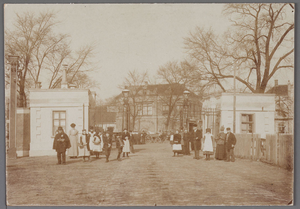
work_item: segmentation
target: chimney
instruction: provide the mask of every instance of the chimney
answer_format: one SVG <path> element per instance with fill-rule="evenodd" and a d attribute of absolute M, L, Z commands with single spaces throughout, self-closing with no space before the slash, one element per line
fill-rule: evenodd
<path fill-rule="evenodd" d="M 35 85 L 36 90 L 37 89 L 41 89 L 41 85 L 42 87 L 41 82 L 36 82 Z"/>
<path fill-rule="evenodd" d="M 67 71 L 68 65 L 66 64 L 61 65 L 63 66 L 63 72 L 61 84 L 61 89 L 68 89 L 67 76 Z"/>
<path fill-rule="evenodd" d="M 275 79 L 275 87 L 278 86 L 278 81 L 279 80 Z"/>

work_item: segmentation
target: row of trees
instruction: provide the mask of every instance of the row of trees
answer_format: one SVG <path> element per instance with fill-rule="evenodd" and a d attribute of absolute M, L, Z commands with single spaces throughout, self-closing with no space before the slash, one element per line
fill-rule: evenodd
<path fill-rule="evenodd" d="M 183 61 L 171 61 L 160 67 L 157 72 L 158 79 L 161 83 L 174 84 L 183 84 L 201 96 L 217 91 L 225 92 L 231 90 L 232 86 L 228 81 L 234 77 L 234 68 L 236 68 L 236 79 L 242 87 L 239 91 L 243 91 L 257 93 L 264 93 L 270 80 L 277 72 L 282 71 L 293 70 L 294 66 L 293 56 L 294 54 L 294 6 L 291 4 L 227 4 L 223 9 L 224 16 L 228 17 L 232 24 L 228 31 L 223 35 L 217 35 L 212 29 L 208 29 L 197 27 L 194 32 L 190 32 L 189 36 L 184 38 L 184 42 L 187 53 L 187 58 Z M 137 98 L 144 100 L 139 94 L 143 91 L 144 82 L 150 80 L 146 72 L 139 74 L 135 71 L 130 71 L 121 88 L 129 87 L 134 90 L 130 92 L 130 96 L 132 109 L 131 114 L 133 126 L 138 115 L 138 106 L 139 102 Z M 168 95 L 160 98 L 160 102 L 168 106 L 168 112 L 166 126 L 168 128 L 171 119 L 177 116 L 176 107 L 180 99 L 179 95 L 174 94 L 176 86 L 172 84 Z"/>
<path fill-rule="evenodd" d="M 19 69 L 21 72 L 18 81 L 18 96 L 22 102 L 19 106 L 26 106 L 27 94 L 27 90 L 43 80 L 43 85 L 49 88 L 58 88 L 60 85 L 62 77 L 62 64 L 68 64 L 67 76 L 68 82 L 85 87 L 90 87 L 95 85 L 95 82 L 88 77 L 87 72 L 92 71 L 90 59 L 94 54 L 94 49 L 92 45 L 83 46 L 76 50 L 72 50 L 70 46 L 71 46 L 70 36 L 67 34 L 56 33 L 55 30 L 59 23 L 54 12 L 49 12 L 33 13 L 28 12 L 20 14 L 16 14 L 16 20 L 14 23 L 14 28 L 5 28 L 5 55 L 6 65 L 9 61 L 7 56 L 12 55 L 19 55 Z M 10 74 L 8 65 L 5 66 L 5 77 L 6 85 L 9 84 L 9 80 Z"/>

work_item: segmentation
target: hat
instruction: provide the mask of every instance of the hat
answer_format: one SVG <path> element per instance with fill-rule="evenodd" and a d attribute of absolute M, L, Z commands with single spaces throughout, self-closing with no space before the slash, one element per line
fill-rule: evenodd
<path fill-rule="evenodd" d="M 232 129 L 229 128 L 231 127 L 227 127 L 226 129 L 227 131 Z"/>
<path fill-rule="evenodd" d="M 63 130 L 63 129 L 60 125 L 57 129 L 59 132 L 59 130 Z"/>
<path fill-rule="evenodd" d="M 74 127 L 77 125 L 73 123 L 69 126 Z"/>

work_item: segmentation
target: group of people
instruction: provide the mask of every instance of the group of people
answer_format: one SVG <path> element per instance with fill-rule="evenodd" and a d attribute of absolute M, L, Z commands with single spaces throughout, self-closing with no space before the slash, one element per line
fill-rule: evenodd
<path fill-rule="evenodd" d="M 99 158 L 100 153 L 104 153 L 106 157 L 106 162 L 109 162 L 109 159 L 112 147 L 112 139 L 114 136 L 110 133 L 106 131 L 104 132 L 98 131 L 96 132 L 92 126 L 87 133 L 87 129 L 83 129 L 81 135 L 77 129 L 76 131 L 76 124 L 72 123 L 71 128 L 68 135 L 65 133 L 62 127 L 58 127 L 54 140 L 53 144 L 53 148 L 57 153 L 58 164 L 66 164 L 66 151 L 71 159 L 72 158 L 82 157 L 84 162 L 87 160 L 90 161 L 90 156 L 94 155 Z M 117 159 L 121 161 L 121 155 L 123 151 L 123 157 L 127 156 L 128 158 L 130 152 L 134 152 L 133 146 L 130 142 L 130 140 L 133 136 L 125 129 L 123 133 L 115 137 L 116 145 L 118 150 L 118 154 Z"/>
<path fill-rule="evenodd" d="M 173 157 L 180 154 L 186 155 L 190 155 L 190 147 L 192 151 L 193 149 L 195 154 L 194 159 L 200 160 L 199 151 L 202 150 L 205 156 L 205 160 L 210 160 L 211 156 L 215 154 L 215 159 L 220 160 L 233 161 L 231 162 L 235 162 L 234 149 L 236 143 L 236 139 L 234 134 L 232 133 L 230 127 L 226 128 L 226 132 L 225 134 L 223 125 L 220 132 L 215 139 L 212 133 L 210 128 L 207 128 L 205 133 L 203 136 L 202 129 L 197 128 L 195 125 L 192 132 L 188 132 L 186 129 L 180 133 L 178 129 L 174 134 L 170 136 L 170 141 L 172 145 L 173 153 L 174 153 Z M 214 149 L 214 145 L 216 142 L 216 149 Z"/>

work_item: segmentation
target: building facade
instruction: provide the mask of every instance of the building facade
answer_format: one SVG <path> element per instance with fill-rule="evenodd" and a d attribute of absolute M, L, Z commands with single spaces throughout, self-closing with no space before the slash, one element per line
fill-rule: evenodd
<path fill-rule="evenodd" d="M 254 133 L 263 135 L 267 134 L 271 134 L 275 133 L 275 94 L 263 94 L 241 93 L 236 93 L 235 118 L 235 133 Z M 218 134 L 220 126 L 224 126 L 225 128 L 229 127 L 234 130 L 234 93 L 223 93 L 215 98 L 215 103 L 212 108 L 211 104 L 214 102 L 206 102 L 210 105 L 204 106 L 203 113 L 203 128 L 212 128 L 214 134 Z"/>
<path fill-rule="evenodd" d="M 142 131 L 144 130 L 151 133 L 156 133 L 162 131 L 172 131 L 172 130 L 185 128 L 190 129 L 193 125 L 198 123 L 201 118 L 201 104 L 199 96 L 198 96 L 191 92 L 185 97 L 183 93 L 187 90 L 184 85 L 178 84 L 166 84 L 150 85 L 146 84 L 141 86 L 134 86 L 128 87 L 129 92 L 128 103 L 128 121 L 126 121 L 126 114 L 125 101 L 121 94 L 116 97 L 118 110 L 116 120 L 116 130 L 120 131 L 125 128 L 127 122 L 130 130 L 135 131 Z"/>
<path fill-rule="evenodd" d="M 82 129 L 88 129 L 89 126 L 93 125 L 93 118 L 89 115 L 94 115 L 93 110 L 95 102 L 93 95 L 89 90 L 73 88 L 71 89 L 65 88 L 67 89 L 30 89 L 30 147 L 29 156 L 56 155 L 55 151 L 52 149 L 54 137 L 58 126 L 62 126 L 65 132 L 68 133 L 70 129 L 70 124 L 75 123 L 76 125 L 76 129 L 81 133 Z"/>

